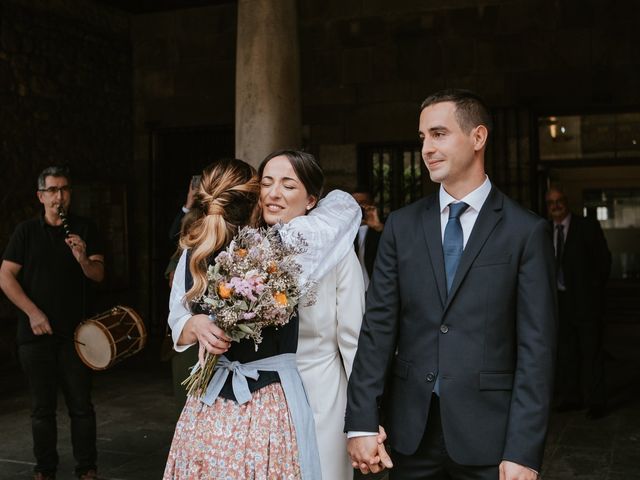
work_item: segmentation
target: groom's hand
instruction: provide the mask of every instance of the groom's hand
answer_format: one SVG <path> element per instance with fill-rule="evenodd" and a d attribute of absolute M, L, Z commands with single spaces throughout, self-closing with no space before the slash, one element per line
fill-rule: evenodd
<path fill-rule="evenodd" d="M 380 457 L 378 454 L 378 449 L 379 445 L 375 434 L 370 436 L 362 436 L 350 438 L 347 443 L 347 450 L 352 462 L 353 468 L 357 468 L 364 474 L 373 473 L 377 473 L 384 469 L 384 465 L 380 465 Z"/>
<path fill-rule="evenodd" d="M 499 480 L 535 480 L 538 478 L 538 474 L 532 469 L 516 463 L 504 460 L 499 464 Z"/>
<path fill-rule="evenodd" d="M 379 428 L 379 432 L 377 437 L 378 449 L 378 456 L 380 457 L 380 461 L 383 466 L 388 469 L 394 467 L 391 459 L 385 448 L 384 443 L 387 437 L 385 429 L 380 425 Z"/>

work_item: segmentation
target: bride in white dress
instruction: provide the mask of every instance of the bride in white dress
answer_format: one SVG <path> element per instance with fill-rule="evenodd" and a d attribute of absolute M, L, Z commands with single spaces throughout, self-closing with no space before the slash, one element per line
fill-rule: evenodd
<path fill-rule="evenodd" d="M 299 337 L 297 355 L 299 369 L 314 416 L 323 480 L 345 480 L 353 478 L 353 469 L 346 450 L 346 438 L 343 431 L 347 384 L 356 350 L 364 308 L 364 283 L 359 263 L 352 247 L 355 232 L 359 225 L 351 224 L 348 236 L 349 247 L 346 252 L 342 252 L 340 261 L 336 264 L 327 259 L 324 271 L 317 285 L 315 305 L 299 308 Z M 321 194 L 325 176 L 313 157 L 306 153 L 294 151 L 279 151 L 269 156 L 263 161 L 258 170 L 261 181 L 260 199 L 264 221 L 270 225 L 280 222 L 288 222 L 312 210 Z M 346 206 L 336 202 L 330 207 L 339 211 Z M 322 217 L 326 207 L 316 213 Z M 345 199 L 343 203 L 351 202 Z"/>

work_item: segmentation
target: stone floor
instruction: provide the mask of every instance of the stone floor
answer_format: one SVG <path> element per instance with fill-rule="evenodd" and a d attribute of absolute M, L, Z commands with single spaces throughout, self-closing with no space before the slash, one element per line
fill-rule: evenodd
<path fill-rule="evenodd" d="M 112 480 L 152 480 L 161 478 L 172 436 L 178 409 L 173 394 L 170 364 L 140 359 L 131 358 L 105 372 L 98 372 L 94 378 L 94 402 L 97 418 L 99 465 L 100 478 Z M 30 479 L 33 468 L 33 462 L 27 392 L 24 388 L 17 388 L 9 395 L 4 395 L 0 402 L 0 429 L 2 437 L 0 448 L 0 479 Z M 71 450 L 68 418 L 62 397 L 60 395 L 58 413 L 58 446 L 60 461 L 57 480 L 70 480 L 75 478 L 73 474 L 74 463 Z M 20 382 L 12 374 L 11 381 Z"/>
<path fill-rule="evenodd" d="M 94 396 L 98 422 L 99 475 L 106 480 L 153 480 L 161 478 L 178 410 L 173 394 L 170 363 L 157 361 L 160 350 L 151 346 L 137 357 L 126 360 L 110 370 L 96 374 Z M 586 420 L 583 412 L 556 414 L 552 419 L 543 473 L 544 480 L 640 480 L 640 354 L 638 328 L 632 324 L 622 324 L 615 327 L 615 335 L 608 340 L 611 411 L 605 418 L 595 421 Z M 33 466 L 27 394 L 20 374 L 15 369 L 0 371 L 0 480 L 30 479 Z M 59 416 L 59 451 L 60 455 L 59 480 L 72 480 L 73 462 L 70 446 L 67 417 L 61 398 Z"/>

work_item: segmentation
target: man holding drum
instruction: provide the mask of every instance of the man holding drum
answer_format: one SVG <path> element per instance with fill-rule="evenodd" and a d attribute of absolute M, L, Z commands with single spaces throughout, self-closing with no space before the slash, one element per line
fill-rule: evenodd
<path fill-rule="evenodd" d="M 17 335 L 19 358 L 29 382 L 32 407 L 32 430 L 36 460 L 34 479 L 54 479 L 58 462 L 56 414 L 58 386 L 62 389 L 71 420 L 71 436 L 77 476 L 82 479 L 96 478 L 96 420 L 91 398 L 91 382 L 90 369 L 79 359 L 74 346 L 74 329 L 90 310 L 87 293 L 91 282 L 101 282 L 104 277 L 104 261 L 96 227 L 88 219 L 68 214 L 71 198 L 70 177 L 67 168 L 47 167 L 39 175 L 37 196 L 45 209 L 41 215 L 18 225 L 5 249 L 0 270 L 0 286 L 9 299 L 20 309 Z"/>

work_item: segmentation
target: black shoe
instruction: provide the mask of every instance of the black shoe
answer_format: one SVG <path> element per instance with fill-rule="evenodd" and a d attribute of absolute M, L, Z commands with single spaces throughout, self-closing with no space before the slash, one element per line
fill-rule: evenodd
<path fill-rule="evenodd" d="M 592 420 L 596 420 L 605 417 L 607 413 L 604 405 L 597 405 L 590 407 L 587 411 L 585 415 L 588 419 Z"/>

